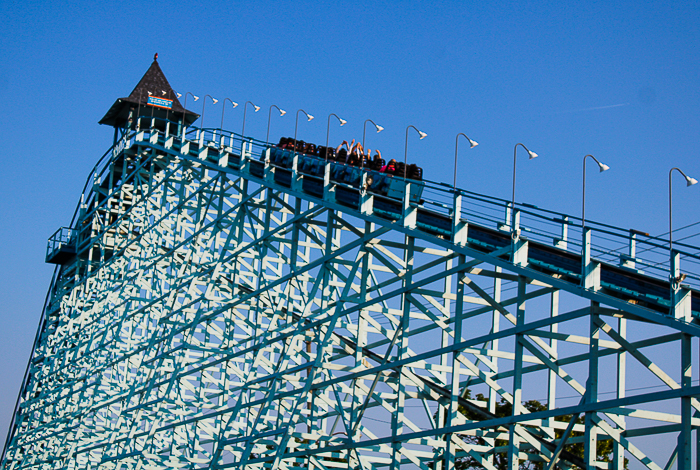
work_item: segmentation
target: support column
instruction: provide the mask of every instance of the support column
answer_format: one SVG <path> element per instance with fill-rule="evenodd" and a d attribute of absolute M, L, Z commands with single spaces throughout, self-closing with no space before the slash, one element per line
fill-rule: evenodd
<path fill-rule="evenodd" d="M 626 357 L 627 353 L 622 350 L 617 357 L 617 394 L 616 398 L 621 399 L 626 397 Z M 625 470 L 624 459 L 624 455 L 625 451 L 623 446 L 618 441 L 613 442 L 613 458 L 612 465 L 613 470 Z M 624 339 L 626 339 L 626 334 L 627 320 L 624 318 L 618 318 L 618 334 Z M 616 426 L 620 432 L 624 432 L 626 425 L 626 421 L 624 415 L 618 415 L 619 424 Z"/>
<path fill-rule="evenodd" d="M 589 322 L 590 334 L 589 338 L 590 342 L 589 347 L 589 371 L 586 391 L 589 403 L 596 403 L 598 399 L 598 375 L 599 345 L 599 334 L 600 330 L 597 322 L 599 318 L 597 312 L 599 306 L 598 302 L 592 301 L 590 309 Z M 585 417 L 585 428 L 584 459 L 586 463 L 587 469 L 593 469 L 597 467 L 596 463 L 597 457 L 597 436 L 595 420 L 596 412 L 586 412 Z"/>
<path fill-rule="evenodd" d="M 493 297 L 496 302 L 500 304 L 502 298 L 501 294 L 502 280 L 499 276 L 502 272 L 502 267 L 495 267 L 496 276 L 494 279 L 494 293 Z M 492 359 L 493 367 L 493 374 L 498 374 L 499 370 L 499 361 L 498 354 L 500 346 L 500 339 L 496 338 L 491 341 L 491 347 L 494 352 Z M 496 414 L 496 406 L 499 399 L 499 395 L 493 387 L 489 387 L 488 394 L 488 409 L 490 413 Z M 491 333 L 494 335 L 500 331 L 500 326 L 501 312 L 495 308 L 492 312 L 492 322 Z M 495 439 L 491 438 L 485 438 L 486 444 L 495 447 Z M 487 457 L 487 461 L 494 466 L 496 457 L 492 454 Z"/>
<path fill-rule="evenodd" d="M 401 451 L 402 445 L 399 441 L 398 437 L 403 433 L 403 419 L 406 394 L 406 382 L 403 371 L 404 365 L 397 368 L 396 398 L 396 402 L 394 414 L 392 416 L 391 429 L 392 437 L 392 458 L 390 466 L 390 470 L 399 470 L 401 461 Z M 410 309 L 409 292 L 405 291 L 402 295 L 402 315 L 400 324 L 396 327 L 399 328 L 397 346 L 397 360 L 400 361 L 405 357 L 408 349 L 408 336 Z M 402 284 L 404 288 L 412 284 L 412 278 L 414 257 L 415 237 L 405 236 L 405 243 L 404 257 L 405 275 Z M 391 350 L 386 353 L 391 355 Z"/>
<path fill-rule="evenodd" d="M 590 289 L 596 291 L 600 289 L 600 263 L 591 259 L 591 228 L 585 228 L 584 230 L 582 243 L 583 247 L 582 256 L 582 286 L 586 289 Z"/>
<path fill-rule="evenodd" d="M 691 396 L 683 396 L 681 399 L 681 430 L 678 437 L 678 470 L 690 470 L 692 466 L 692 444 L 691 433 L 692 431 L 691 422 L 693 410 L 691 404 Z M 682 332 L 681 341 L 681 387 L 685 390 L 692 386 L 691 347 L 691 336 Z"/>
<path fill-rule="evenodd" d="M 548 374 L 547 409 L 552 410 L 556 408 L 556 384 L 558 376 L 556 372 L 550 368 Z M 555 291 L 551 293 L 550 308 L 550 314 L 551 318 L 556 318 L 559 313 L 559 291 Z M 550 339 L 550 346 L 553 355 L 551 360 L 555 361 L 558 359 L 557 354 L 558 340 L 554 339 Z M 555 434 L 553 426 L 554 422 L 554 417 L 548 419 L 548 427 L 546 430 L 550 439 L 555 439 Z M 550 327 L 550 331 L 553 333 L 558 333 L 558 323 L 553 322 Z"/>
<path fill-rule="evenodd" d="M 522 383 L 523 361 L 523 345 L 522 341 L 523 334 L 521 329 L 525 322 L 525 311 L 526 279 L 523 275 L 518 277 L 518 294 L 516 320 L 517 333 L 515 335 L 515 354 L 513 384 L 513 396 L 512 417 L 522 414 Z M 519 450 L 521 439 L 517 433 L 518 424 L 512 424 L 509 426 L 508 459 L 508 470 L 519 470 Z"/>
<path fill-rule="evenodd" d="M 445 425 L 447 427 L 453 426 L 458 416 L 459 401 L 458 400 L 461 394 L 460 385 L 460 364 L 458 358 L 461 352 L 456 350 L 452 352 L 452 369 L 451 373 L 452 377 L 450 401 L 449 410 Z M 465 273 L 461 272 L 457 274 L 455 311 L 454 332 L 454 342 L 460 342 L 462 335 L 462 321 L 464 302 L 464 292 L 465 288 L 462 279 Z M 446 449 L 444 459 L 444 470 L 454 470 L 455 466 L 455 447 L 452 442 L 453 433 L 445 433 Z M 465 255 L 460 255 L 458 259 L 458 264 L 461 265 L 465 263 Z"/>
<path fill-rule="evenodd" d="M 673 251 L 671 257 L 671 290 L 670 294 L 671 298 L 671 313 L 675 318 L 689 322 L 691 319 L 691 290 L 681 287 L 681 283 L 684 277 L 681 273 L 680 266 L 680 253 Z"/>

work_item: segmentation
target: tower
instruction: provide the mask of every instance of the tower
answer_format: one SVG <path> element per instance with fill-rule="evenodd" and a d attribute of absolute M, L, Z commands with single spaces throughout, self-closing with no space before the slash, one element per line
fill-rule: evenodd
<path fill-rule="evenodd" d="M 156 52 L 153 62 L 129 96 L 117 99 L 98 124 L 108 125 L 115 128 L 114 143 L 129 130 L 141 127 L 141 119 L 150 128 L 156 128 L 163 132 L 170 133 L 181 133 L 183 124 L 186 128 L 198 119 L 198 114 L 185 109 L 181 104 L 177 95 L 173 90 L 158 63 L 158 55 Z M 176 127 L 171 129 L 165 127 Z"/>

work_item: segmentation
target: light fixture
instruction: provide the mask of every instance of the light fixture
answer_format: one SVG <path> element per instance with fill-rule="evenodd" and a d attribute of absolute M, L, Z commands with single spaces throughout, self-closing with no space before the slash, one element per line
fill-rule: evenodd
<path fill-rule="evenodd" d="M 513 180 L 512 190 L 511 213 L 511 228 L 512 232 L 511 236 L 513 240 L 517 240 L 519 231 L 515 227 L 515 213 L 514 202 L 515 194 L 516 172 L 516 163 L 517 147 L 520 146 L 527 151 L 530 160 L 531 160 L 539 156 L 536 153 L 531 151 L 521 143 L 517 143 L 514 148 Z"/>
<path fill-rule="evenodd" d="M 205 110 L 206 101 L 206 97 L 208 97 L 212 100 L 214 105 L 215 104 L 219 101 L 210 95 L 208 94 L 204 96 L 203 101 L 202 113 L 200 117 L 200 128 L 202 129 L 204 128 L 203 121 L 204 114 Z"/>
<path fill-rule="evenodd" d="M 699 181 L 685 174 L 683 171 L 676 167 L 673 167 L 669 172 L 669 246 L 670 260 L 671 278 L 674 278 L 673 271 L 674 267 L 673 256 L 672 223 L 672 174 L 674 170 L 680 173 L 685 179 L 687 187 L 694 185 Z"/>
<path fill-rule="evenodd" d="M 362 147 L 363 153 L 365 148 L 365 144 L 366 126 L 367 122 L 371 122 L 375 127 L 378 133 L 385 129 L 383 127 L 376 124 L 373 120 L 369 119 L 367 119 L 363 124 L 363 132 Z M 361 159 L 361 167 L 362 167 L 364 163 L 364 159 Z M 367 155 L 368 160 L 369 159 L 370 155 Z"/>
<path fill-rule="evenodd" d="M 582 198 L 582 218 L 581 216 L 582 224 L 582 233 L 585 226 L 585 212 L 586 190 L 586 159 L 589 157 L 593 159 L 597 164 L 601 173 L 605 171 L 609 170 L 609 166 L 601 162 L 592 155 L 589 154 L 583 157 L 583 175 Z"/>
<path fill-rule="evenodd" d="M 455 154 L 454 173 L 453 188 L 457 189 L 456 188 L 457 163 L 458 150 L 459 136 L 462 136 L 467 139 L 470 144 L 470 149 L 475 147 L 479 144 L 470 138 L 464 133 L 460 133 L 456 135 L 455 148 Z"/>
<path fill-rule="evenodd" d="M 330 121 L 331 116 L 334 116 L 339 122 L 341 127 L 347 123 L 347 121 L 341 118 L 334 113 L 330 113 L 328 117 L 327 130 L 327 134 L 326 147 L 324 153 L 324 157 L 327 162 L 329 150 L 328 152 L 329 139 Z"/>
<path fill-rule="evenodd" d="M 274 104 L 270 106 L 268 116 L 268 122 L 266 138 L 265 142 L 269 142 L 269 135 L 270 125 L 271 115 L 271 111 L 273 107 L 277 109 L 280 113 L 280 117 L 285 115 L 286 111 L 283 110 L 276 105 L 275 106 Z"/>
<path fill-rule="evenodd" d="M 294 145 L 293 149 L 295 153 L 296 151 L 297 135 L 298 121 L 298 117 L 300 112 L 303 112 L 307 117 L 308 121 L 311 121 L 314 117 L 302 109 L 299 109 L 296 114 L 295 125 Z"/>
<path fill-rule="evenodd" d="M 184 142 L 186 131 L 186 107 L 187 99 L 188 95 L 191 95 L 194 99 L 196 102 L 199 98 L 199 97 L 190 92 L 186 92 L 184 95 L 185 99 L 184 98 L 183 110 L 182 115 L 183 113 L 182 126 L 182 134 L 181 138 Z M 178 98 L 182 97 L 183 95 L 184 94 L 177 93 Z"/>
<path fill-rule="evenodd" d="M 224 113 L 226 108 L 225 104 L 227 100 L 231 103 L 232 107 L 235 108 L 238 106 L 238 103 L 234 102 L 229 98 L 228 97 L 224 99 L 222 106 L 222 112 L 220 129 L 223 130 L 224 118 Z"/>
<path fill-rule="evenodd" d="M 407 152 L 408 132 L 410 128 L 412 128 L 416 131 L 417 131 L 419 135 L 421 140 L 427 136 L 427 134 L 421 131 L 414 126 L 413 125 L 409 125 L 406 129 L 405 147 L 404 164 L 404 180 L 406 179 L 407 173 Z"/>
<path fill-rule="evenodd" d="M 241 137 L 244 138 L 245 134 L 246 114 L 247 108 L 247 104 L 251 104 L 254 108 L 254 111 L 257 112 L 260 108 L 250 101 L 246 101 L 244 105 L 244 114 L 242 130 Z"/>

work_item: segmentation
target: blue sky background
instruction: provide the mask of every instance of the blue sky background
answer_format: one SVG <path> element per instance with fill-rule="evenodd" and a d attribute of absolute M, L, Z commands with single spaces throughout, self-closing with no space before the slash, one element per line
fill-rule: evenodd
<path fill-rule="evenodd" d="M 269 106 L 275 103 L 289 112 L 284 118 L 273 117 L 271 139 L 294 134 L 294 112 L 302 107 L 318 119 L 299 122 L 299 139 L 324 143 L 327 117 L 333 111 L 349 122 L 343 129 L 332 123 L 331 142 L 362 138 L 362 122 L 369 117 L 387 129 L 380 134 L 368 133 L 367 146 L 380 149 L 386 158 L 403 158 L 405 128 L 411 123 L 429 135 L 424 141 L 411 134 L 408 158 L 424 167 L 425 178 L 452 183 L 455 134 L 464 132 L 481 144 L 472 151 L 462 142 L 458 186 L 494 196 L 510 199 L 513 145 L 522 142 L 542 157 L 535 160 L 519 159 L 517 198 L 544 208 L 579 215 L 581 202 L 581 160 L 589 152 L 613 168 L 600 175 L 590 165 L 587 183 L 587 216 L 601 222 L 661 234 L 667 230 L 668 170 L 675 165 L 700 178 L 700 34 L 700 10 L 696 2 L 627 1 L 607 2 L 458 2 L 336 2 L 325 4 L 305 1 L 207 2 L 54 2 L 0 1 L 0 110 L 3 117 L 0 136 L 0 346 L 0 442 L 2 446 L 54 267 L 43 263 L 47 238 L 58 228 L 69 223 L 88 171 L 111 144 L 113 129 L 96 124 L 117 98 L 128 95 L 159 52 L 159 62 L 174 89 L 243 102 L 250 100 L 264 109 L 247 117 L 246 133 L 264 140 Z M 698 221 L 699 187 L 686 189 L 679 177 L 674 192 L 674 219 L 676 227 Z M 207 103 L 204 126 L 219 126 L 222 105 Z M 225 128 L 240 132 L 242 109 L 227 109 Z M 201 113 L 201 100 L 189 108 Z"/>

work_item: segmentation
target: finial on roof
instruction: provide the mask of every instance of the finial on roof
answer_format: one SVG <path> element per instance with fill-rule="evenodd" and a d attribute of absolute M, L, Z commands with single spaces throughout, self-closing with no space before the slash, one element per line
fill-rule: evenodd
<path fill-rule="evenodd" d="M 158 53 L 155 53 L 154 57 L 154 61 L 157 61 L 158 57 Z"/>

